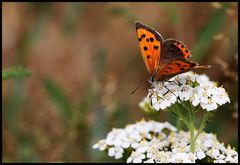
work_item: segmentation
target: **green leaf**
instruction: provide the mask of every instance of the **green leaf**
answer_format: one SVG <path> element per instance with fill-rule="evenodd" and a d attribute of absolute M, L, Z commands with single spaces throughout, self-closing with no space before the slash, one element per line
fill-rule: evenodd
<path fill-rule="evenodd" d="M 71 118 L 71 107 L 68 98 L 57 84 L 50 79 L 46 79 L 44 82 L 45 87 L 48 93 L 49 97 L 56 105 L 59 111 L 60 115 L 62 115 L 66 120 Z"/>
<path fill-rule="evenodd" d="M 31 76 L 32 72 L 30 70 L 21 68 L 21 67 L 17 68 L 13 68 L 5 69 L 2 71 L 2 80 L 6 80 L 12 78 L 20 78 L 27 77 Z"/>

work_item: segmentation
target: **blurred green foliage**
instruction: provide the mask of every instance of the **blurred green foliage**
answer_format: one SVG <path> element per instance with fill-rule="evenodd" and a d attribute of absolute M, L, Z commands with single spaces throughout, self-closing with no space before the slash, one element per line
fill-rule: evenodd
<path fill-rule="evenodd" d="M 226 24 L 226 9 L 228 8 L 229 4 L 230 3 L 226 3 L 223 8 L 217 9 L 214 12 L 208 22 L 203 28 L 199 35 L 197 44 L 196 45 L 193 51 L 194 57 L 193 55 L 193 59 L 198 61 L 204 56 L 206 52 L 209 48 L 212 43 L 213 39 L 214 36 L 220 31 L 224 24 Z"/>
<path fill-rule="evenodd" d="M 27 77 L 31 76 L 32 72 L 31 71 L 27 69 L 23 69 L 22 67 L 17 67 L 19 68 L 15 68 L 3 69 L 2 72 L 2 80 L 6 80 L 12 78 L 20 78 Z"/>
<path fill-rule="evenodd" d="M 125 7 L 115 6 L 110 8 L 109 9 L 109 14 L 115 17 L 121 17 L 125 19 L 128 23 L 132 24 L 132 22 L 135 22 L 137 20 L 135 15 L 134 15 L 129 7 Z"/>
<path fill-rule="evenodd" d="M 159 3 L 161 7 L 162 5 L 163 7 L 163 8 L 165 11 L 171 22 L 173 27 L 177 27 L 180 25 L 178 25 L 181 21 L 181 17 L 179 11 L 179 10 L 176 3 L 166 2 L 164 3 Z"/>
<path fill-rule="evenodd" d="M 69 101 L 67 97 L 59 86 L 50 79 L 49 78 L 44 81 L 44 83 L 45 87 L 48 93 L 50 99 L 54 102 L 57 107 L 57 111 L 58 109 L 60 114 L 65 120 L 69 120 L 70 119 L 72 114 L 71 113 L 71 107 Z"/>
<path fill-rule="evenodd" d="M 65 10 L 63 11 L 64 13 L 64 15 L 61 28 L 62 28 L 63 34 L 65 34 L 69 36 L 70 37 L 75 34 L 75 33 L 77 26 L 78 23 L 81 22 L 81 16 L 82 14 L 85 10 L 85 3 L 79 2 L 73 2 L 71 3 L 67 3 L 66 6 Z"/>

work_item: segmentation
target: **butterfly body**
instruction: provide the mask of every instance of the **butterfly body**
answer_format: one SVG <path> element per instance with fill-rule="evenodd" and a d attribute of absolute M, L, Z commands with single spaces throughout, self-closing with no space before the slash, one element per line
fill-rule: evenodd
<path fill-rule="evenodd" d="M 160 33 L 146 25 L 137 21 L 135 24 L 136 28 L 137 36 L 142 57 L 146 67 L 150 74 L 150 78 L 148 80 L 150 83 L 154 83 L 156 81 L 160 81 L 167 80 L 172 77 L 178 74 L 186 72 L 194 68 L 209 68 L 209 65 L 201 65 L 197 63 L 188 60 L 192 53 L 187 49 L 185 45 L 179 41 L 175 39 L 167 39 L 163 40 L 163 38 Z"/>

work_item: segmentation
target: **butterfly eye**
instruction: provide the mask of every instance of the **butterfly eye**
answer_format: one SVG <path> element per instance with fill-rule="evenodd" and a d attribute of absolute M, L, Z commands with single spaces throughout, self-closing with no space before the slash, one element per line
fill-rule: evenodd
<path fill-rule="evenodd" d="M 152 76 L 148 79 L 149 83 L 153 84 L 155 81 L 154 77 Z"/>

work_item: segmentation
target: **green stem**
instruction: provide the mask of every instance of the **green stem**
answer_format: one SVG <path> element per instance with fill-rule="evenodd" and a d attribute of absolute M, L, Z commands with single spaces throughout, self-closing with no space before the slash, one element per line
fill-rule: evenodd
<path fill-rule="evenodd" d="M 208 120 L 211 115 L 211 114 L 210 112 L 206 112 L 205 111 L 204 116 L 199 129 L 195 137 L 194 134 L 194 122 L 190 122 L 191 127 L 189 128 L 191 128 L 190 131 L 190 135 L 191 141 L 190 150 L 193 154 L 195 151 L 195 144 L 198 137 L 202 132 L 205 127 L 206 124 Z"/>
<path fill-rule="evenodd" d="M 194 132 L 195 127 L 194 124 L 195 120 L 194 122 L 195 118 L 195 111 L 194 107 L 190 106 L 192 105 L 186 104 L 184 103 L 186 102 L 181 102 L 181 104 L 180 105 L 188 111 L 189 117 L 189 123 L 188 121 L 189 126 L 188 126 L 190 134 L 190 150 L 193 154 L 195 150 L 195 144 L 196 140 Z"/>
<path fill-rule="evenodd" d="M 185 116 L 180 112 L 178 106 L 173 105 L 173 109 L 175 113 L 185 124 L 188 128 L 190 127 L 189 122 Z M 175 106 L 176 108 L 177 109 L 174 108 Z"/>
<path fill-rule="evenodd" d="M 180 101 L 180 104 L 178 105 L 180 105 L 185 109 L 188 111 L 189 111 L 189 108 L 185 105 L 184 101 Z"/>
<path fill-rule="evenodd" d="M 207 121 L 211 115 L 211 113 L 209 112 L 205 112 L 204 115 L 203 119 L 197 134 L 195 138 L 195 140 L 196 140 L 205 127 Z"/>
<path fill-rule="evenodd" d="M 191 140 L 190 145 L 190 152 L 194 153 L 195 151 L 195 145 L 196 139 L 194 135 L 194 123 L 192 122 L 189 124 L 191 125 L 189 130 L 190 132 L 190 142 Z"/>
<path fill-rule="evenodd" d="M 186 126 L 188 127 L 190 134 L 190 152 L 194 153 L 195 151 L 195 144 L 198 137 L 202 132 L 208 120 L 211 115 L 211 113 L 210 112 L 206 112 L 205 111 L 204 116 L 199 129 L 197 132 L 196 137 L 194 132 L 195 130 L 195 117 L 197 110 L 198 112 L 199 106 L 195 107 L 190 104 L 186 104 L 183 102 L 179 103 L 181 104 L 175 104 L 170 108 L 171 112 L 175 114 L 179 119 L 183 121 Z M 182 106 L 184 109 L 188 111 L 189 115 L 189 121 L 183 114 L 180 110 L 178 105 Z"/>
<path fill-rule="evenodd" d="M 194 132 L 195 128 L 195 111 L 194 106 L 193 108 L 190 104 L 188 107 L 189 107 L 189 112 L 190 126 L 190 130 L 189 128 L 190 134 L 190 142 L 191 140 L 190 145 L 190 152 L 194 153 L 195 149 L 195 144 L 196 140 Z"/>

